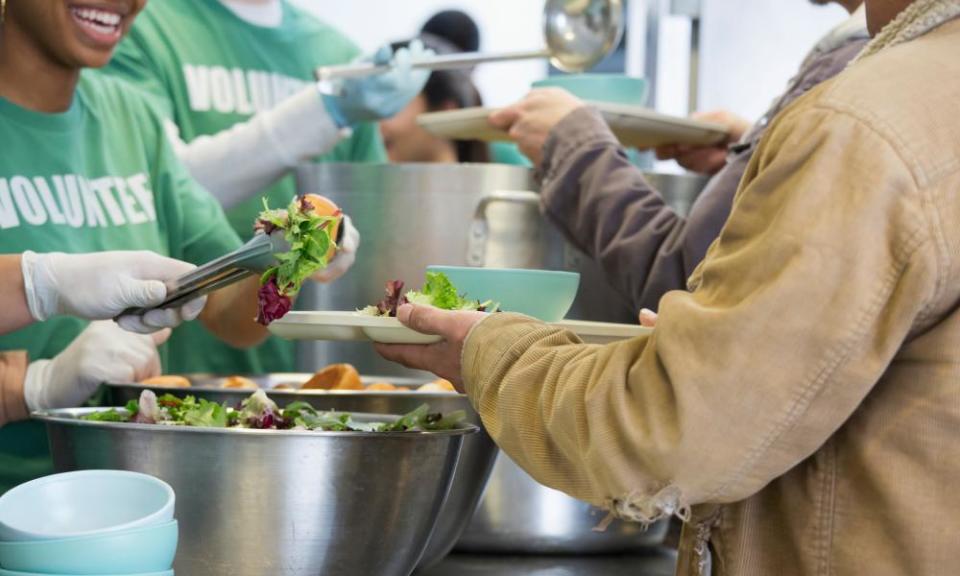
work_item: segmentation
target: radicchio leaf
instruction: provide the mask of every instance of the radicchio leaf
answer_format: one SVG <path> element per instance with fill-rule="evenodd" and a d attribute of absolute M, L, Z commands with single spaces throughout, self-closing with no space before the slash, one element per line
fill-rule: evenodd
<path fill-rule="evenodd" d="M 243 403 L 243 408 L 240 416 L 241 420 L 247 427 L 257 429 L 267 429 L 274 428 L 282 422 L 282 416 L 278 407 L 266 394 L 263 390 L 259 390 Z"/>
<path fill-rule="evenodd" d="M 385 291 L 385 298 L 377 304 L 377 310 L 381 316 L 385 316 L 396 317 L 398 308 L 404 304 L 408 303 L 407 297 L 403 294 L 404 282 L 400 280 L 395 280 L 387 283 Z"/>
<path fill-rule="evenodd" d="M 258 312 L 256 320 L 259 323 L 266 326 L 275 320 L 281 318 L 289 312 L 292 307 L 292 300 L 287 296 L 281 294 L 274 276 L 261 285 L 258 291 Z"/>

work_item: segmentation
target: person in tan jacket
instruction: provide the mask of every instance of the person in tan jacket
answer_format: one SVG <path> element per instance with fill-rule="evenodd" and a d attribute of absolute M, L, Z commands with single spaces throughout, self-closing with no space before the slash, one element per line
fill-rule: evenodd
<path fill-rule="evenodd" d="M 203 309 L 205 298 L 196 299 L 181 306 L 139 314 L 123 314 L 128 309 L 160 305 L 167 296 L 166 281 L 175 279 L 196 267 L 190 264 L 145 251 L 88 254 L 32 253 L 0 255 L 0 293 L 3 297 L 0 313 L 0 334 L 5 334 L 57 315 L 69 315 L 96 321 L 65 350 L 51 360 L 37 360 L 31 363 L 25 351 L 0 351 L 0 425 L 27 418 L 30 410 L 71 406 L 82 403 L 102 381 L 135 381 L 160 374 L 160 364 L 156 347 L 169 337 L 169 329 L 196 317 Z"/>
<path fill-rule="evenodd" d="M 648 522 L 672 514 L 686 520 L 678 558 L 679 575 L 937 575 L 953 573 L 960 562 L 960 493 L 952 487 L 960 474 L 960 96 L 960 0 L 867 0 L 867 18 L 874 39 L 846 72 L 812 90 L 777 117 L 755 153 L 736 196 L 730 218 L 689 281 L 690 292 L 672 291 L 660 301 L 658 324 L 650 335 L 605 346 L 584 345 L 572 334 L 515 314 L 454 313 L 410 306 L 400 309 L 400 320 L 418 330 L 442 335 L 445 341 L 431 346 L 383 346 L 381 354 L 410 366 L 429 369 L 465 389 L 497 444 L 538 481 L 610 510 L 617 516 Z"/>

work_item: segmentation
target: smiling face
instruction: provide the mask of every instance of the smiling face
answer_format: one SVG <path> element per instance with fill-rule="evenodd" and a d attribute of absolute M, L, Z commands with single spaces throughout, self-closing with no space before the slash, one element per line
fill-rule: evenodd
<path fill-rule="evenodd" d="M 7 26 L 14 26 L 50 59 L 62 67 L 69 68 L 102 67 L 108 63 L 117 45 L 130 28 L 136 15 L 143 9 L 147 0 L 7 0 Z"/>

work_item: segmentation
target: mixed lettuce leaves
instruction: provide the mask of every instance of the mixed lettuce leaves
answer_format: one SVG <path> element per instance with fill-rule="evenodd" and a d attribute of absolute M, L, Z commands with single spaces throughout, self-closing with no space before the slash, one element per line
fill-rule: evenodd
<path fill-rule="evenodd" d="M 449 310 L 495 312 L 499 309 L 499 304 L 488 300 L 484 302 L 477 300 L 469 299 L 466 294 L 460 294 L 449 278 L 442 272 L 427 272 L 424 286 L 418 291 L 412 291 L 403 292 L 404 282 L 399 280 L 389 281 L 386 286 L 384 299 L 376 305 L 366 307 L 360 311 L 364 315 L 383 317 L 396 317 L 397 309 L 404 304 L 409 303 Z"/>
<path fill-rule="evenodd" d="M 343 216 L 339 212 L 333 216 L 321 216 L 314 213 L 313 205 L 303 197 L 293 199 L 286 209 L 270 209 L 267 199 L 263 200 L 264 208 L 255 224 L 256 230 L 270 235 L 281 230 L 290 246 L 290 252 L 276 255 L 277 265 L 266 270 L 260 280 L 261 287 L 258 296 L 258 322 L 265 325 L 285 315 L 292 308 L 292 299 L 300 290 L 304 281 L 318 271 L 327 267 L 329 250 L 336 245 L 331 232 Z"/>
<path fill-rule="evenodd" d="M 460 427 L 466 420 L 466 413 L 461 410 L 449 414 L 431 413 L 428 405 L 424 405 L 392 422 L 357 422 L 350 414 L 330 411 L 318 411 L 306 402 L 294 402 L 282 409 L 261 390 L 244 400 L 236 410 L 225 405 L 189 396 L 181 398 L 168 394 L 158 397 L 151 390 L 144 390 L 139 401 L 132 400 L 122 409 L 109 409 L 82 416 L 85 421 L 157 424 L 198 427 L 330 431 L 387 432 L 451 430 Z"/>

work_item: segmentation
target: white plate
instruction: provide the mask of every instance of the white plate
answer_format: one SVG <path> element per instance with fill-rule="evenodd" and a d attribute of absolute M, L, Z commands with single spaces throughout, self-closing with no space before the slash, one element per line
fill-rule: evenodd
<path fill-rule="evenodd" d="M 727 136 L 727 131 L 722 125 L 666 115 L 647 108 L 596 102 L 591 102 L 601 113 L 615 135 L 626 147 L 649 148 L 670 144 L 709 145 L 723 141 Z M 487 119 L 494 109 L 479 107 L 422 114 L 417 117 L 418 124 L 432 133 L 452 139 L 489 141 L 510 141 L 507 133 L 490 126 Z"/>
<path fill-rule="evenodd" d="M 281 319 L 272 322 L 269 326 L 270 332 L 279 337 L 291 340 L 360 341 L 372 341 L 381 343 L 404 344 L 428 344 L 442 341 L 441 337 L 421 334 L 404 326 L 395 318 L 367 316 L 353 311 L 343 312 L 317 311 L 296 311 L 289 313 Z"/>
<path fill-rule="evenodd" d="M 289 313 L 282 318 L 271 323 L 268 328 L 271 333 L 282 338 L 290 340 L 360 341 L 369 340 L 358 322 L 360 317 L 354 312 L 302 312 L 296 311 Z"/>
<path fill-rule="evenodd" d="M 567 320 L 553 324 L 559 327 L 567 329 L 577 334 L 585 343 L 596 344 L 606 344 L 618 341 L 630 339 L 652 333 L 653 329 L 637 325 Z"/>
<path fill-rule="evenodd" d="M 441 341 L 441 337 L 422 334 L 405 327 L 395 318 L 374 317 L 352 312 L 311 312 L 297 311 L 288 313 L 285 317 L 270 324 L 269 329 L 274 335 L 291 340 L 366 341 L 394 344 L 429 344 Z M 652 329 L 635 325 L 565 320 L 554 325 L 575 332 L 586 343 L 603 344 L 650 334 Z"/>

